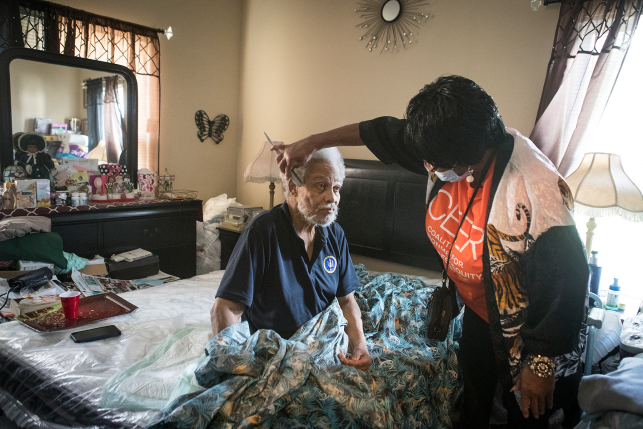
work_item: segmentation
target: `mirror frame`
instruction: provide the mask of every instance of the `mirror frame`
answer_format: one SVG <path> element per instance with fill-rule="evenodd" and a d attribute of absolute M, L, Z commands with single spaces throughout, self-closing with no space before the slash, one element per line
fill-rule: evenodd
<path fill-rule="evenodd" d="M 10 65 L 13 60 L 19 59 L 98 71 L 117 74 L 121 75 L 127 81 L 127 92 L 126 96 L 128 109 L 126 114 L 127 120 L 127 130 L 126 134 L 127 142 L 127 160 L 126 165 L 132 182 L 136 184 L 138 164 L 138 108 L 137 99 L 138 91 L 136 77 L 132 71 L 121 65 L 83 58 L 75 57 L 27 48 L 8 48 L 0 52 L 0 172 L 4 171 L 6 167 L 13 164 L 13 152 L 11 98 Z"/>
<path fill-rule="evenodd" d="M 392 23 L 398 20 L 401 16 L 403 12 L 402 7 L 402 3 L 398 0 L 386 0 L 382 5 L 382 7 L 380 12 L 380 16 L 382 20 L 388 23 Z M 394 19 L 388 20 L 384 17 L 384 10 L 385 10 L 387 6 L 391 1 L 396 1 L 398 5 L 398 10 L 397 14 Z"/>

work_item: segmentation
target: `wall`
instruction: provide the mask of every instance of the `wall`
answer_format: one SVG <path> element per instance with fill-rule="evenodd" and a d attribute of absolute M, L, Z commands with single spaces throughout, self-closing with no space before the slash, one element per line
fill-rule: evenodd
<path fill-rule="evenodd" d="M 79 69 L 57 65 L 45 64 L 19 59 L 12 61 L 10 66 L 11 84 L 12 118 L 12 132 L 34 132 L 34 118 L 50 118 L 51 123 L 66 124 L 66 118 L 75 117 L 86 117 L 82 108 L 82 94 L 81 79 Z"/>
<path fill-rule="evenodd" d="M 177 176 L 174 188 L 199 190 L 199 198 L 206 200 L 222 193 L 234 195 L 236 191 L 237 154 L 240 143 L 241 118 L 239 108 L 241 29 L 241 3 L 237 0 L 114 0 L 55 0 L 55 2 L 94 13 L 154 28 L 166 28 L 171 25 L 175 36 L 170 41 L 160 34 L 161 52 L 161 89 L 160 172 L 166 169 Z M 218 145 L 209 139 L 201 143 L 196 135 L 197 131 L 194 120 L 195 111 L 203 109 L 212 118 L 221 113 L 227 114 L 231 121 L 223 141 Z"/>
<path fill-rule="evenodd" d="M 473 79 L 495 98 L 506 124 L 528 135 L 533 127 L 558 18 L 559 4 L 543 7 L 532 13 L 529 0 L 502 0 L 488 1 L 466 0 L 433 0 L 423 10 L 431 15 L 416 32 L 417 38 L 406 51 L 387 53 L 368 52 L 363 41 L 357 40 L 365 31 L 356 27 L 361 21 L 355 11 L 357 1 L 335 0 L 316 1 L 312 0 L 246 0 L 244 4 L 242 102 L 243 130 L 237 170 L 237 200 L 245 204 L 268 206 L 268 184 L 243 183 L 243 171 L 261 146 L 263 129 L 274 139 L 290 143 L 314 133 L 383 115 L 402 117 L 408 100 L 425 84 L 444 74 L 459 74 Z M 348 158 L 375 159 L 366 148 L 343 148 L 341 153 Z M 283 200 L 281 187 L 277 185 L 278 203 Z"/>

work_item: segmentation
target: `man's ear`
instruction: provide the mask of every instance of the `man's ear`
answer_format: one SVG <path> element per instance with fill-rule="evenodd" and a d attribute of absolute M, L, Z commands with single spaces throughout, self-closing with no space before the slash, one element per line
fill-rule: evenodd
<path fill-rule="evenodd" d="M 297 196 L 297 187 L 291 179 L 288 180 L 288 184 L 289 190 L 291 195 L 295 197 Z"/>

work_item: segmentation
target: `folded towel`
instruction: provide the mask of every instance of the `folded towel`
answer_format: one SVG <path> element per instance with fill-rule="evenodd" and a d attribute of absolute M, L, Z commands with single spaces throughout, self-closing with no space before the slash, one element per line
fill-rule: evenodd
<path fill-rule="evenodd" d="M 51 221 L 49 218 L 42 216 L 19 216 L 0 220 L 0 242 L 20 237 L 33 232 L 51 232 Z"/>

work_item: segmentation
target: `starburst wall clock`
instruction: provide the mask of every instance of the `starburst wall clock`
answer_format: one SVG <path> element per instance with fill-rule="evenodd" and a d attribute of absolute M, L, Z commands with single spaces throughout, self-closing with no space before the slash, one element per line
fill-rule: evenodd
<path fill-rule="evenodd" d="M 355 11 L 363 21 L 357 27 L 367 30 L 358 40 L 367 42 L 365 47 L 370 51 L 393 52 L 401 47 L 404 48 L 413 43 L 413 31 L 419 28 L 419 24 L 430 17 L 421 10 L 430 3 L 425 0 L 361 0 L 357 2 L 358 7 Z"/>

